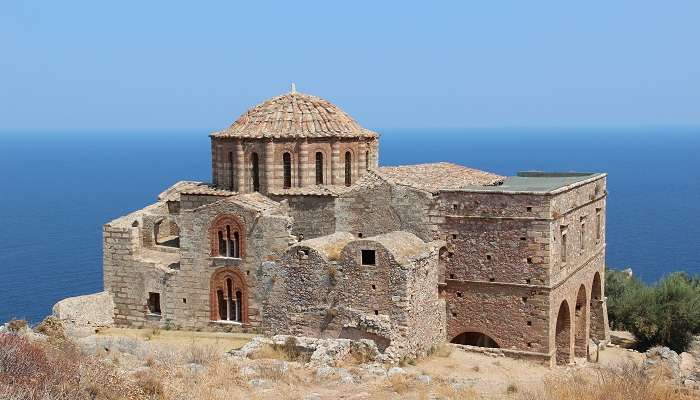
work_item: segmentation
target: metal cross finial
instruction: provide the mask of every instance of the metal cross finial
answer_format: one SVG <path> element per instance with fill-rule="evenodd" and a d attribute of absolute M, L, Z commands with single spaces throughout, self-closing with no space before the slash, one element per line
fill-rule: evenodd
<path fill-rule="evenodd" d="M 292 94 L 296 93 L 296 86 L 294 82 L 291 83 L 291 88 L 290 93 L 292 93 Z"/>

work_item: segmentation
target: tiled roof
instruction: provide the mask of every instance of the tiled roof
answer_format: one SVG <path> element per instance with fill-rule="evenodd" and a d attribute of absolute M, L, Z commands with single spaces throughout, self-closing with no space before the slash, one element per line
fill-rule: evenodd
<path fill-rule="evenodd" d="M 261 211 L 272 210 L 277 210 L 281 204 L 259 193 L 255 192 L 254 193 L 240 194 L 231 197 L 226 200 L 228 201 L 232 201 L 240 204 L 246 206 L 257 209 Z"/>
<path fill-rule="evenodd" d="M 267 193 L 270 195 L 276 196 L 295 195 L 337 196 L 354 188 L 350 187 L 338 185 L 318 185 L 316 186 L 297 187 L 286 189 L 275 189 Z"/>
<path fill-rule="evenodd" d="M 242 115 L 228 128 L 219 132 L 215 132 L 210 136 L 218 138 L 308 138 L 331 137 L 378 137 L 376 133 L 363 128 L 352 118 L 339 108 L 326 100 L 315 96 L 293 92 L 270 99 L 250 109 Z"/>
<path fill-rule="evenodd" d="M 451 163 L 442 162 L 438 163 L 420 164 L 403 166 L 385 167 L 380 167 L 376 170 L 379 175 L 393 182 L 413 187 L 433 193 L 443 189 L 457 189 L 469 186 L 486 186 L 497 185 L 503 182 L 504 177 L 491 173 L 466 167 Z"/>
<path fill-rule="evenodd" d="M 191 181 L 181 181 L 162 192 L 157 198 L 162 201 L 180 201 L 180 194 L 199 195 L 221 196 L 224 197 L 232 196 L 237 193 L 222 189 L 216 188 L 207 183 Z"/>

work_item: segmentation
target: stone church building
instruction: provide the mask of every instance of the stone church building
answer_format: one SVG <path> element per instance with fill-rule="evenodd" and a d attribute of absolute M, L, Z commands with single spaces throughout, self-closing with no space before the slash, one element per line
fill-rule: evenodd
<path fill-rule="evenodd" d="M 364 128 L 335 105 L 323 99 L 293 91 L 252 107 L 227 128 L 211 134 L 212 183 L 181 181 L 161 193 L 155 203 L 104 225 L 104 287 L 114 300 L 114 321 L 118 326 L 221 330 L 251 330 L 269 334 L 284 333 L 314 337 L 372 339 L 390 358 L 419 357 L 443 342 L 500 349 L 507 355 L 552 365 L 587 356 L 589 340 L 605 341 L 608 333 L 604 292 L 606 175 L 599 173 L 559 173 L 525 172 L 506 177 L 450 163 L 438 163 L 389 167 L 379 166 L 379 134 Z"/>

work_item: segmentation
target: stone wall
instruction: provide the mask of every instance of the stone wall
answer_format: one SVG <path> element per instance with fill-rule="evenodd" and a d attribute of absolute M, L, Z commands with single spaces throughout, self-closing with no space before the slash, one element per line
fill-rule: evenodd
<path fill-rule="evenodd" d="M 375 138 L 324 138 L 291 140 L 273 139 L 265 140 L 212 138 L 212 178 L 215 186 L 244 193 L 252 192 L 252 154 L 257 152 L 259 163 L 260 192 L 265 193 L 272 191 L 281 191 L 284 187 L 284 153 L 289 153 L 291 162 L 291 188 L 312 187 L 316 185 L 316 152 L 323 153 L 323 185 L 345 185 L 345 152 L 351 153 L 351 183 L 358 181 L 366 174 L 368 169 L 376 167 L 378 158 L 378 144 Z"/>
<path fill-rule="evenodd" d="M 435 239 L 435 226 L 430 222 L 429 211 L 432 207 L 433 201 L 431 194 L 407 186 L 391 184 L 372 174 L 361 183 L 361 184 L 349 191 L 339 196 L 336 201 L 336 224 L 337 230 L 350 232 L 367 237 L 397 230 L 410 232 L 426 241 Z"/>
<path fill-rule="evenodd" d="M 350 233 L 337 233 L 326 238 L 300 242 L 291 248 L 279 261 L 275 283 L 264 308 L 264 330 L 270 334 L 285 333 L 307 336 L 336 338 L 371 339 L 393 359 L 423 355 L 432 347 L 444 341 L 444 303 L 437 295 L 437 248 L 433 245 L 427 245 L 414 235 L 402 231 L 374 238 L 354 239 Z M 405 259 L 386 244 L 408 240 L 413 255 Z M 374 250 L 374 265 L 362 265 L 362 250 Z"/>
<path fill-rule="evenodd" d="M 289 208 L 289 214 L 293 219 L 292 233 L 296 238 L 303 234 L 303 239 L 309 239 L 331 234 L 336 231 L 335 207 L 335 198 L 332 196 L 304 196 L 289 195 L 285 196 L 270 196 L 277 201 L 287 200 Z"/>

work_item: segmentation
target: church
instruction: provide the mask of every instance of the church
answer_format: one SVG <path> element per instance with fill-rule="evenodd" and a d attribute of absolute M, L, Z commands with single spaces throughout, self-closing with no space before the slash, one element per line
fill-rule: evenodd
<path fill-rule="evenodd" d="M 117 326 L 254 332 L 328 338 L 371 339 L 389 359 L 424 356 L 441 343 L 450 342 L 463 345 L 499 349 L 506 355 L 550 365 L 570 363 L 575 357 L 588 357 L 589 343 L 609 340 L 604 287 L 605 259 L 606 173 L 521 172 L 514 176 L 503 176 L 447 162 L 399 166 L 379 166 L 380 135 L 359 125 L 352 117 L 325 99 L 292 91 L 270 99 L 246 111 L 230 126 L 211 135 L 212 182 L 180 181 L 163 191 L 154 203 L 103 225 L 104 288 L 114 302 L 114 321 Z"/>

